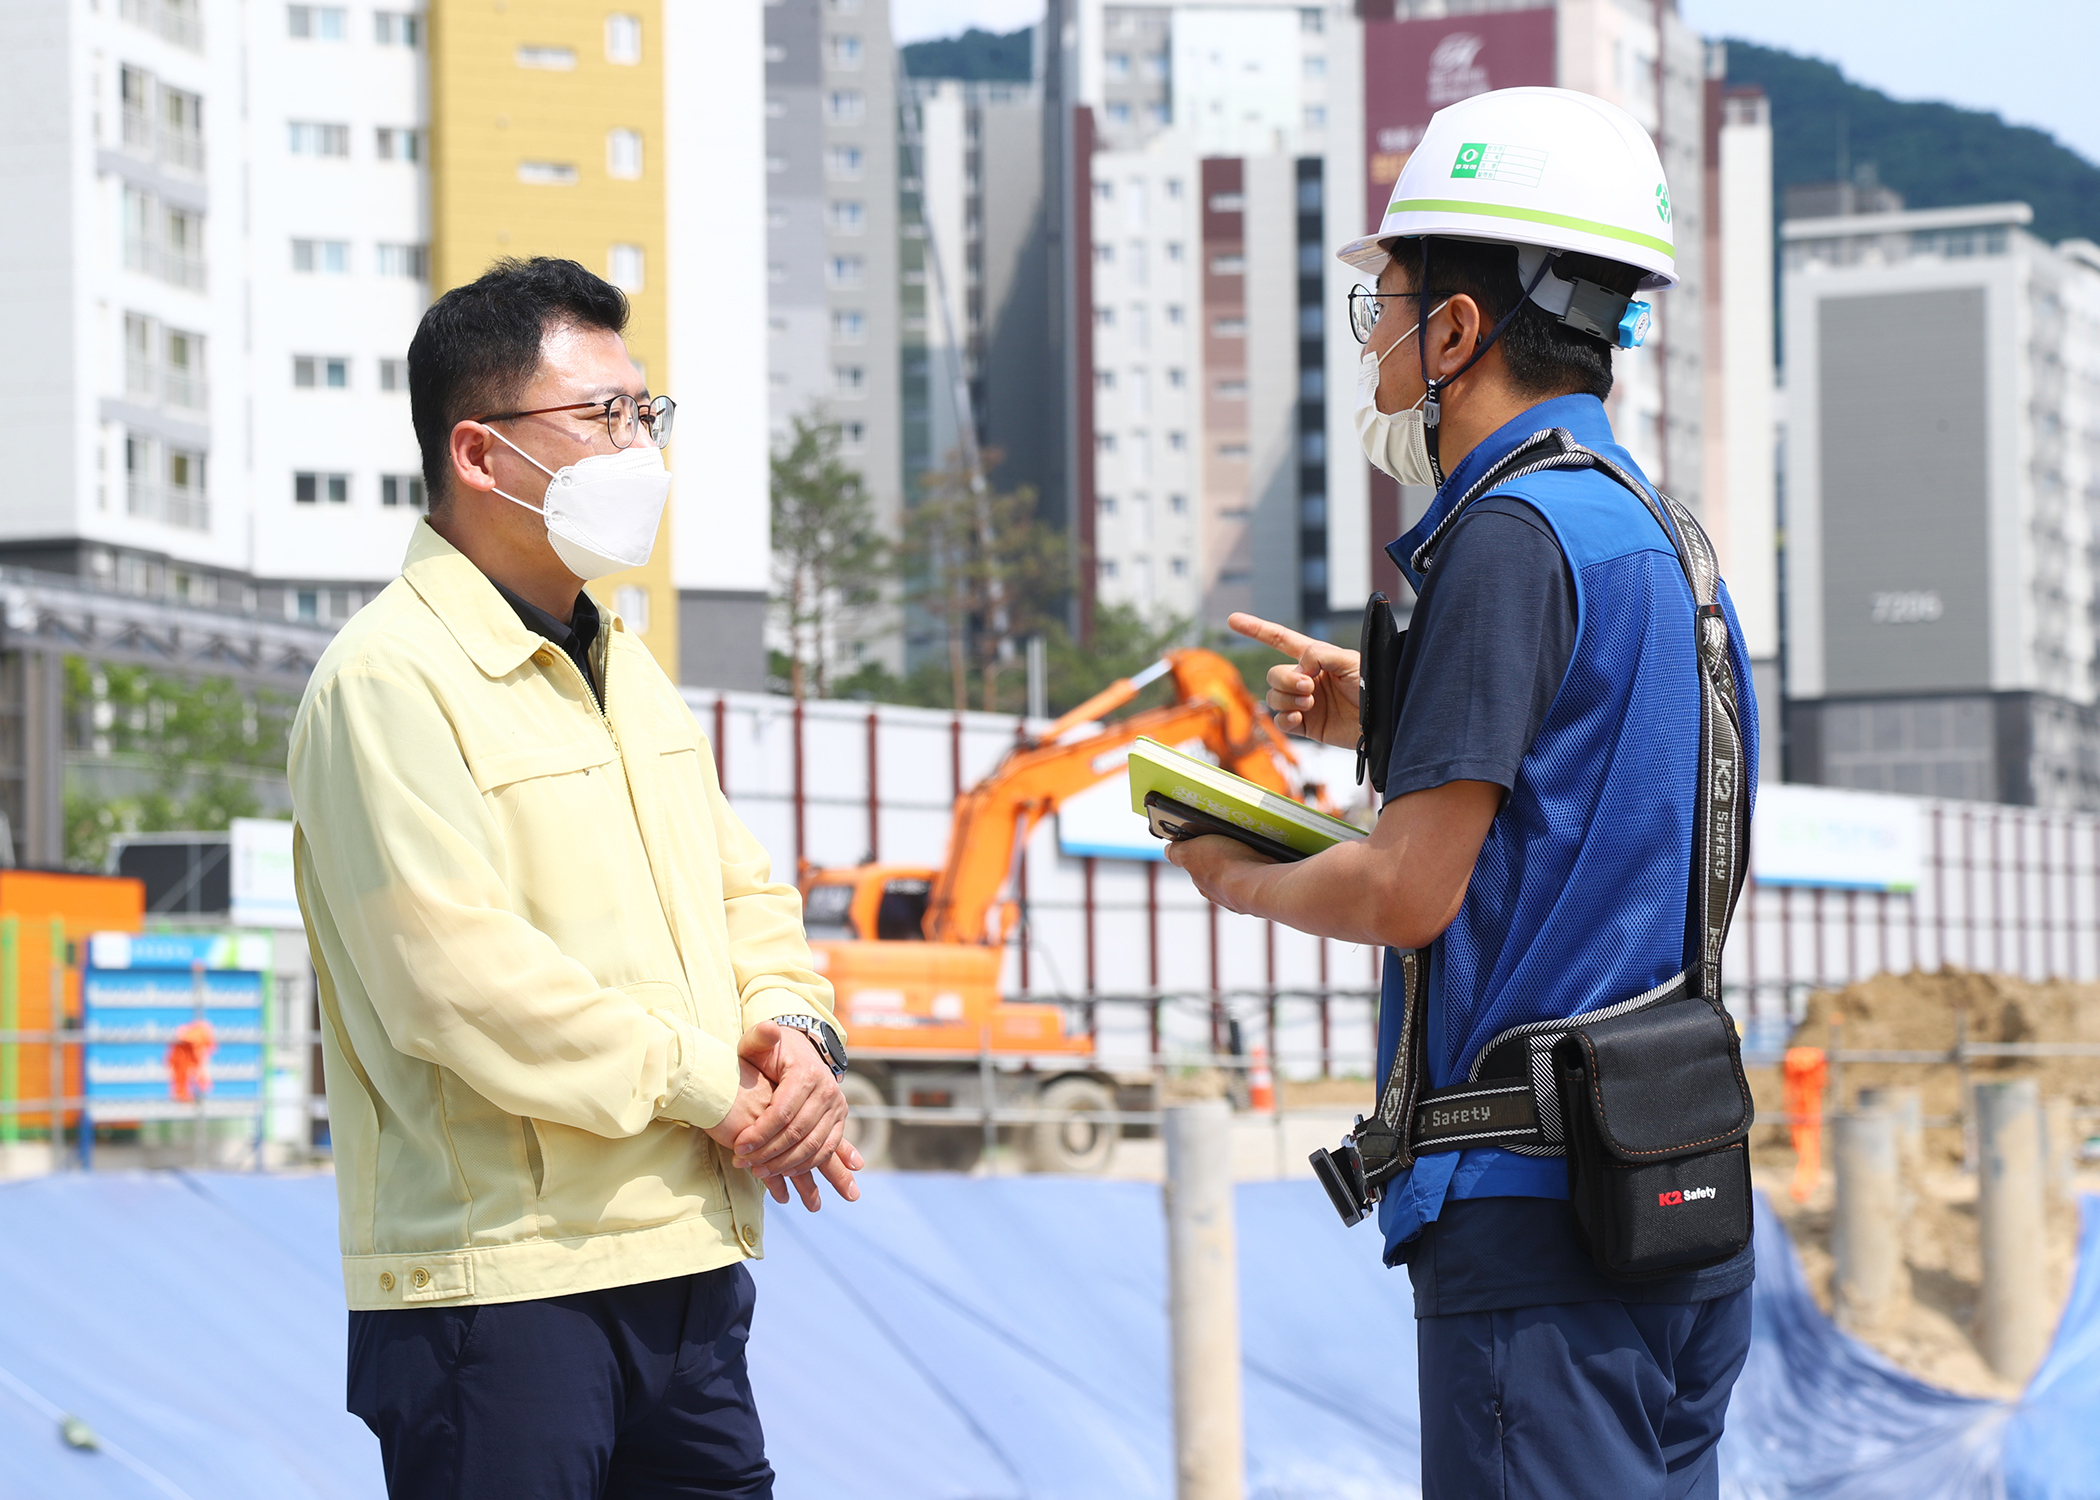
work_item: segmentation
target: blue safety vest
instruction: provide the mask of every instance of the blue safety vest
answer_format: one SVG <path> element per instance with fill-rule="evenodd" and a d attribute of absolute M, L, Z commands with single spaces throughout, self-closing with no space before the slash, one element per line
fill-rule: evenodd
<path fill-rule="evenodd" d="M 1513 1025 L 1575 1016 L 1645 991 L 1684 970 L 1700 698 L 1690 588 L 1670 540 L 1641 501 L 1603 471 L 1546 470 L 1500 484 L 1490 492 L 1529 503 L 1554 531 L 1574 580 L 1577 632 L 1567 673 L 1480 852 L 1457 917 L 1428 950 L 1425 1032 L 1429 1088 L 1461 1081 L 1479 1049 Z M 1423 1156 L 1386 1186 L 1378 1212 L 1390 1264 L 1450 1197 L 1567 1197 L 1564 1159 L 1473 1149 Z M 1535 433 L 1556 427 L 1647 483 L 1630 456 L 1616 444 L 1601 402 L 1583 395 L 1557 398 L 1530 408 L 1479 445 L 1450 473 L 1423 521 L 1387 549 L 1417 591 L 1424 585 L 1408 559 L 1486 469 Z M 1723 589 L 1753 799 L 1757 716 L 1742 631 Z M 1375 1077 L 1387 1077 L 1397 1044 L 1402 997 L 1399 955 L 1387 952 Z"/>

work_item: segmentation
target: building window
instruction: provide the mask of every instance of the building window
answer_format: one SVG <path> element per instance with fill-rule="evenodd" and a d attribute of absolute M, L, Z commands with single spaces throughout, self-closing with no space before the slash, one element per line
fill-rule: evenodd
<path fill-rule="evenodd" d="M 1101 515 L 1111 517 L 1115 516 L 1118 510 L 1117 499 L 1112 495 L 1101 495 L 1098 500 L 1098 508 Z"/>
<path fill-rule="evenodd" d="M 1117 451 L 1117 442 L 1116 435 L 1112 432 L 1097 433 L 1097 447 L 1100 453 L 1111 455 Z"/>
<path fill-rule="evenodd" d="M 519 161 L 517 169 L 517 177 L 520 182 L 532 185 L 573 185 L 578 179 L 578 171 L 574 164 L 537 160 Z"/>
<path fill-rule="evenodd" d="M 287 8 L 288 33 L 291 38 L 338 42 L 347 39 L 347 12 L 343 7 L 299 5 L 292 5 Z"/>
<path fill-rule="evenodd" d="M 832 34 L 828 39 L 829 64 L 832 68 L 844 70 L 856 69 L 861 66 L 863 57 L 862 41 L 860 35 L 848 33 Z"/>
<path fill-rule="evenodd" d="M 305 622 L 318 622 L 320 618 L 320 590 L 308 590 L 287 591 L 288 617 Z"/>
<path fill-rule="evenodd" d="M 859 124 L 865 115 L 865 99 L 863 94 L 856 90 L 832 90 L 826 96 L 826 116 L 833 124 Z"/>
<path fill-rule="evenodd" d="M 347 158 L 349 154 L 349 127 L 344 124 L 293 121 L 288 123 L 289 147 L 292 154 L 309 156 Z"/>
<path fill-rule="evenodd" d="M 643 174 L 643 143 L 641 134 L 636 130 L 622 128 L 609 131 L 607 137 L 607 170 L 610 177 L 622 180 L 639 180 Z"/>
<path fill-rule="evenodd" d="M 375 134 L 375 157 L 383 161 L 400 161 L 414 163 L 423 160 L 422 132 L 416 129 L 399 127 L 377 127 Z"/>
<path fill-rule="evenodd" d="M 832 14 L 841 15 L 855 15 L 862 12 L 862 0 L 828 0 L 827 8 Z"/>
<path fill-rule="evenodd" d="M 863 284 L 865 272 L 865 258 L 858 256 L 843 255 L 828 258 L 827 279 L 831 286 L 839 288 L 857 288 Z"/>
<path fill-rule="evenodd" d="M 1175 389 L 1184 389 L 1186 384 L 1186 370 L 1178 366 L 1171 366 L 1166 369 L 1166 377 L 1169 387 Z"/>
<path fill-rule="evenodd" d="M 378 374 L 379 390 L 386 392 L 406 391 L 408 387 L 407 363 L 404 359 L 383 358 L 378 361 Z"/>
<path fill-rule="evenodd" d="M 375 262 L 378 275 L 423 280 L 428 276 L 428 250 L 422 245 L 381 243 L 375 247 Z"/>
<path fill-rule="evenodd" d="M 309 389 L 347 389 L 349 384 L 349 361 L 346 357 L 293 356 L 293 383 L 296 388 Z"/>
<path fill-rule="evenodd" d="M 859 421 L 847 421 L 839 424 L 839 428 L 842 451 L 855 452 L 864 450 L 866 445 L 866 431 L 865 424 Z"/>
<path fill-rule="evenodd" d="M 1111 125 L 1127 126 L 1130 120 L 1130 108 L 1129 103 L 1119 101 L 1109 103 L 1105 110 L 1106 118 Z"/>
<path fill-rule="evenodd" d="M 419 511 L 425 509 L 425 495 L 423 479 L 418 475 L 385 475 L 380 480 L 382 505 L 389 507 L 405 507 Z"/>
<path fill-rule="evenodd" d="M 1099 565 L 1100 575 L 1103 580 L 1112 582 L 1117 579 L 1119 571 L 1117 560 L 1110 558 L 1101 560 Z"/>
<path fill-rule="evenodd" d="M 1309 130 L 1323 130 L 1327 123 L 1327 109 L 1321 105 L 1307 105 L 1303 110 L 1305 128 Z"/>
<path fill-rule="evenodd" d="M 860 148 L 852 146 L 832 146 L 827 152 L 827 173 L 831 178 L 839 180 L 857 180 L 863 176 L 863 155 Z"/>
<path fill-rule="evenodd" d="M 292 243 L 292 268 L 295 273 L 342 275 L 349 272 L 349 242 L 340 240 L 293 239 Z"/>
<path fill-rule="evenodd" d="M 1243 380 L 1221 380 L 1214 386 L 1214 394 L 1219 398 L 1229 400 L 1246 400 L 1248 391 L 1247 383 Z"/>
<path fill-rule="evenodd" d="M 1316 340 L 1322 337 L 1324 324 L 1323 308 L 1317 303 L 1310 303 L 1299 308 L 1298 327 L 1299 335 L 1302 340 Z"/>
<path fill-rule="evenodd" d="M 1179 493 L 1169 495 L 1169 507 L 1171 512 L 1177 515 L 1182 515 L 1187 513 L 1188 506 L 1187 495 Z"/>
<path fill-rule="evenodd" d="M 1169 325 L 1180 326 L 1184 321 L 1184 308 L 1178 304 L 1168 304 L 1165 308 L 1166 317 Z"/>
<path fill-rule="evenodd" d="M 571 71 L 577 66 L 576 51 L 566 47 L 537 45 L 523 45 L 516 48 L 514 54 L 515 63 L 520 68 L 557 71 Z"/>
<path fill-rule="evenodd" d="M 1169 262 L 1177 264 L 1184 262 L 1185 250 L 1183 243 L 1179 241 L 1166 241 L 1164 247 L 1165 255 Z"/>
<path fill-rule="evenodd" d="M 865 319 L 863 313 L 857 310 L 834 310 L 831 316 L 832 338 L 837 343 L 859 343 L 865 338 Z"/>
<path fill-rule="evenodd" d="M 1174 451 L 1185 451 L 1187 444 L 1187 437 L 1185 432 L 1179 431 L 1170 431 L 1167 435 L 1170 449 Z"/>
<path fill-rule="evenodd" d="M 1170 559 L 1170 573 L 1176 578 L 1185 578 L 1188 573 L 1188 562 L 1186 557 L 1176 556 Z"/>
<path fill-rule="evenodd" d="M 1244 194 L 1239 193 L 1220 193 L 1212 195 L 1209 201 L 1209 211 L 1214 214 L 1243 213 L 1245 208 Z"/>
<path fill-rule="evenodd" d="M 1116 325 L 1115 309 L 1110 306 L 1101 306 L 1094 309 L 1094 322 L 1098 328 L 1107 329 L 1112 328 Z"/>
<path fill-rule="evenodd" d="M 1326 461 L 1325 432 L 1316 429 L 1302 433 L 1300 439 L 1301 461 L 1308 465 L 1321 465 Z"/>
<path fill-rule="evenodd" d="M 315 504 L 322 500 L 332 504 L 347 504 L 349 489 L 349 475 L 337 473 L 297 472 L 294 476 L 294 503 Z"/>
<path fill-rule="evenodd" d="M 1211 258 L 1210 270 L 1213 275 L 1222 276 L 1244 276 L 1246 269 L 1246 262 L 1244 256 L 1222 255 Z"/>
<path fill-rule="evenodd" d="M 168 207 L 150 193 L 126 186 L 123 194 L 122 213 L 125 266 L 180 287 L 202 290 L 205 284 L 201 214 Z"/>
<path fill-rule="evenodd" d="M 1104 369 L 1098 369 L 1095 375 L 1097 391 L 1112 392 L 1116 386 L 1116 378 L 1114 370 Z"/>
<path fill-rule="evenodd" d="M 157 159 L 163 164 L 194 173 L 202 173 L 204 166 L 202 131 L 202 101 L 200 95 L 162 86 L 160 90 L 159 129 L 154 133 Z"/>
<path fill-rule="evenodd" d="M 1104 71 L 1107 78 L 1113 80 L 1127 79 L 1131 72 L 1131 59 L 1129 54 L 1121 52 L 1110 52 L 1104 56 Z"/>
<path fill-rule="evenodd" d="M 1212 335 L 1219 338 L 1244 338 L 1246 334 L 1246 325 L 1244 319 L 1232 318 L 1221 318 L 1213 321 L 1211 328 Z"/>
<path fill-rule="evenodd" d="M 1216 456 L 1222 461 L 1245 462 L 1248 456 L 1248 447 L 1244 444 L 1220 444 L 1216 451 Z"/>
<path fill-rule="evenodd" d="M 834 389 L 838 394 L 846 396 L 859 396 L 865 391 L 866 376 L 864 366 L 838 366 L 833 369 Z"/>
<path fill-rule="evenodd" d="M 1324 79 L 1327 72 L 1326 60 L 1323 56 L 1306 56 L 1303 61 L 1303 74 L 1308 79 Z"/>
<path fill-rule="evenodd" d="M 1302 370 L 1300 374 L 1300 400 L 1310 402 L 1324 401 L 1324 371 L 1315 367 Z"/>
<path fill-rule="evenodd" d="M 387 46 L 419 47 L 422 39 L 422 19 L 417 13 L 374 11 L 374 38 L 377 45 Z"/>
<path fill-rule="evenodd" d="M 636 15 L 615 13 L 607 16 L 605 27 L 605 52 L 607 61 L 618 65 L 637 65 L 641 62 L 642 40 L 642 20 Z"/>
<path fill-rule="evenodd" d="M 613 285 L 626 292 L 638 292 L 643 289 L 645 264 L 643 246 L 629 243 L 617 243 L 610 247 L 608 258 L 608 279 Z"/>
<path fill-rule="evenodd" d="M 828 206 L 828 226 L 833 233 L 858 235 L 863 232 L 865 219 L 863 203 L 856 200 L 834 200 Z"/>
<path fill-rule="evenodd" d="M 1145 106 L 1147 123 L 1162 130 L 1172 124 L 1171 106 L 1164 102 L 1152 102 Z"/>

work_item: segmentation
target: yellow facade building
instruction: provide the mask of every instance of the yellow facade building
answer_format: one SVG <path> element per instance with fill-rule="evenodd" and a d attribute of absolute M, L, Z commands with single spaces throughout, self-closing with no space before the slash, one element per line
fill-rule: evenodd
<path fill-rule="evenodd" d="M 625 342 L 656 392 L 665 393 L 669 369 L 662 0 L 613 0 L 611 7 L 569 0 L 431 0 L 428 12 L 432 296 L 473 280 L 500 256 L 571 258 L 622 287 L 633 305 Z M 672 575 L 672 514 L 668 509 L 649 565 L 595 582 L 591 591 L 638 632 L 671 679 L 679 680 L 678 592 Z M 665 454 L 675 467 L 677 440 Z"/>

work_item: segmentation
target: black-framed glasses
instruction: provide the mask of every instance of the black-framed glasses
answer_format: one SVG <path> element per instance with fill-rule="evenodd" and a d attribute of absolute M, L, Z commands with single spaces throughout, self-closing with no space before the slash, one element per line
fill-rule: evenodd
<path fill-rule="evenodd" d="M 1382 301 L 1388 299 L 1446 295 L 1440 292 L 1380 292 L 1369 286 L 1359 285 L 1351 288 L 1348 297 L 1348 305 L 1351 331 L 1359 345 L 1367 342 L 1382 313 Z"/>
<path fill-rule="evenodd" d="M 662 449 L 668 443 L 675 416 L 676 402 L 668 396 L 659 396 L 645 403 L 630 395 L 622 394 L 601 402 L 595 401 L 490 415 L 474 419 L 484 424 L 536 415 L 573 411 L 602 411 L 610 438 L 616 448 L 625 449 L 643 435 L 655 448 Z"/>

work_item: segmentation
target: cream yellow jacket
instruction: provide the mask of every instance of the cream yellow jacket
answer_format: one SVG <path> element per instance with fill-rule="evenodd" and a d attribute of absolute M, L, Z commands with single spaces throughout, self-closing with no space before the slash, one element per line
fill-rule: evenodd
<path fill-rule="evenodd" d="M 511 1301 L 649 1281 L 714 1268 L 761 1252 L 763 1188 L 702 1132 L 725 1117 L 737 1080 L 736 1038 L 755 1022 L 789 1012 L 833 1020 L 829 984 L 812 969 L 795 888 L 772 881 L 766 853 L 728 807 L 694 717 L 650 655 L 608 610 L 594 650 L 606 706 L 601 714 L 572 660 L 526 627 L 476 567 L 425 524 L 417 526 L 402 576 L 349 622 L 318 663 L 296 716 L 289 759 L 298 890 L 318 977 L 346 1292 L 351 1309 Z"/>

